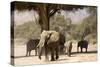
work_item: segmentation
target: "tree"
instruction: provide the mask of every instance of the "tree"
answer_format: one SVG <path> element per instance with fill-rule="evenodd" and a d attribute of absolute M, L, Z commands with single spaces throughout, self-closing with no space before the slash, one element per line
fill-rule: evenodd
<path fill-rule="evenodd" d="M 79 32 L 77 33 L 76 33 L 76 37 L 79 36 L 80 36 L 79 39 L 83 39 L 89 35 L 90 37 L 90 34 L 93 39 L 94 35 L 96 39 L 97 29 L 97 16 L 96 12 L 97 14 L 96 9 L 97 11 L 96 7 L 90 7 L 88 8 L 88 12 L 90 15 L 88 17 L 84 18 L 82 22 L 81 21 L 81 25 L 80 23 L 76 28 L 76 32 Z M 75 37 L 75 34 L 74 35 Z"/>
<path fill-rule="evenodd" d="M 75 5 L 77 6 L 71 5 L 67 5 L 57 4 L 43 3 L 39 3 L 25 2 L 20 2 L 16 1 L 18 2 L 15 1 L 11 3 L 13 5 L 10 5 L 14 8 L 10 9 L 13 11 L 14 9 L 23 10 L 27 9 L 31 10 L 32 9 L 36 10 L 39 14 L 39 23 L 41 27 L 42 30 L 49 30 L 49 23 L 50 17 L 52 17 L 57 11 L 61 9 L 66 10 L 71 10 L 75 9 L 73 10 L 77 9 L 81 8 L 80 9 L 84 7 L 88 7 L 87 6 L 83 6 Z"/>

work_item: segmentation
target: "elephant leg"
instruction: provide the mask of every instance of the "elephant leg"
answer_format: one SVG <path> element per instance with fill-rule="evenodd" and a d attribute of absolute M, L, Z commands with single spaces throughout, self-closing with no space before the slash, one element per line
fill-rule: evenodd
<path fill-rule="evenodd" d="M 83 51 L 81 46 L 81 48 L 81 54 Z"/>
<path fill-rule="evenodd" d="M 79 53 L 79 47 L 77 47 L 77 53 Z"/>
<path fill-rule="evenodd" d="M 69 48 L 69 52 L 67 53 L 69 53 L 68 55 L 70 58 L 71 54 L 71 48 Z"/>
<path fill-rule="evenodd" d="M 68 47 L 67 49 L 67 53 L 70 58 L 70 52 Z"/>
<path fill-rule="evenodd" d="M 31 54 L 31 49 L 29 52 L 29 57 Z"/>
<path fill-rule="evenodd" d="M 67 46 L 66 48 L 66 55 L 67 53 Z"/>
<path fill-rule="evenodd" d="M 70 55 L 71 57 L 72 45 L 70 45 L 69 50 Z"/>
<path fill-rule="evenodd" d="M 87 53 L 87 49 L 86 47 L 86 51 Z"/>
<path fill-rule="evenodd" d="M 45 44 L 45 61 L 49 61 L 48 52 L 48 48 Z"/>
<path fill-rule="evenodd" d="M 26 56 L 28 56 L 28 51 L 27 49 Z"/>
<path fill-rule="evenodd" d="M 70 58 L 70 52 L 68 50 L 68 55 Z"/>
<path fill-rule="evenodd" d="M 35 56 L 37 56 L 37 49 L 35 49 Z"/>
<path fill-rule="evenodd" d="M 64 55 L 66 52 L 66 47 L 64 47 L 63 52 L 64 50 Z"/>
<path fill-rule="evenodd" d="M 64 47 L 63 52 L 64 50 L 64 54 L 66 54 L 66 47 Z"/>
<path fill-rule="evenodd" d="M 51 61 L 55 61 L 54 56 L 54 49 L 51 49 Z"/>
<path fill-rule="evenodd" d="M 59 49 L 57 47 L 55 51 L 56 51 L 56 61 L 59 57 L 58 53 L 59 51 Z"/>
<path fill-rule="evenodd" d="M 62 54 L 62 46 L 60 44 L 59 49 L 60 54 Z"/>

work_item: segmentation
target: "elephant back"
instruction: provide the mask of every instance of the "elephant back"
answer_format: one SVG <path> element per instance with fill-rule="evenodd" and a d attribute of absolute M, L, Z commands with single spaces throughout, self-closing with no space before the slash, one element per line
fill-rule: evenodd
<path fill-rule="evenodd" d="M 87 47 L 88 47 L 88 42 L 86 40 L 82 40 L 78 42 L 78 47 L 80 47 L 80 46 L 84 48 Z"/>
<path fill-rule="evenodd" d="M 27 43 L 27 50 L 32 50 L 36 49 L 36 47 L 39 41 L 39 39 L 35 39 L 34 41 L 34 39 L 30 39 Z"/>

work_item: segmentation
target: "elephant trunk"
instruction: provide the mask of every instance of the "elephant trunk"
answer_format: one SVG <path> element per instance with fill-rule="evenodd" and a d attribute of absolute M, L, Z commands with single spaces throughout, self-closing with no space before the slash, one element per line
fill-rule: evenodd
<path fill-rule="evenodd" d="M 38 50 L 39 56 L 40 61 L 41 60 L 42 50 L 44 48 L 40 47 L 39 48 L 39 52 Z"/>
<path fill-rule="evenodd" d="M 38 49 L 39 58 L 41 61 L 41 57 L 44 44 L 45 40 L 40 40 L 40 41 L 37 47 Z"/>

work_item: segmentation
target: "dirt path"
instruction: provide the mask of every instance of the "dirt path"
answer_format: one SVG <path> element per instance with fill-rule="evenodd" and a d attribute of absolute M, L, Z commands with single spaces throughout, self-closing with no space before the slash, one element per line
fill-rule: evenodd
<path fill-rule="evenodd" d="M 15 55 L 14 62 L 15 60 L 15 65 L 25 65 L 38 64 L 50 64 L 54 63 L 52 64 L 57 63 L 55 64 L 60 63 L 74 62 L 79 62 L 86 61 L 84 62 L 91 61 L 96 61 L 97 59 L 97 49 L 96 45 L 90 45 L 88 49 L 88 53 L 76 53 L 76 45 L 73 46 L 72 52 L 72 56 L 70 57 L 69 57 L 66 55 L 60 55 L 58 60 L 54 61 L 50 61 L 46 62 L 44 60 L 44 56 L 42 56 L 42 60 L 40 60 L 39 61 L 38 56 L 34 56 L 34 49 L 31 54 L 32 56 L 27 57 L 25 56 L 26 54 L 26 46 L 22 45 L 20 46 L 15 46 L 15 52 L 14 57 Z"/>

